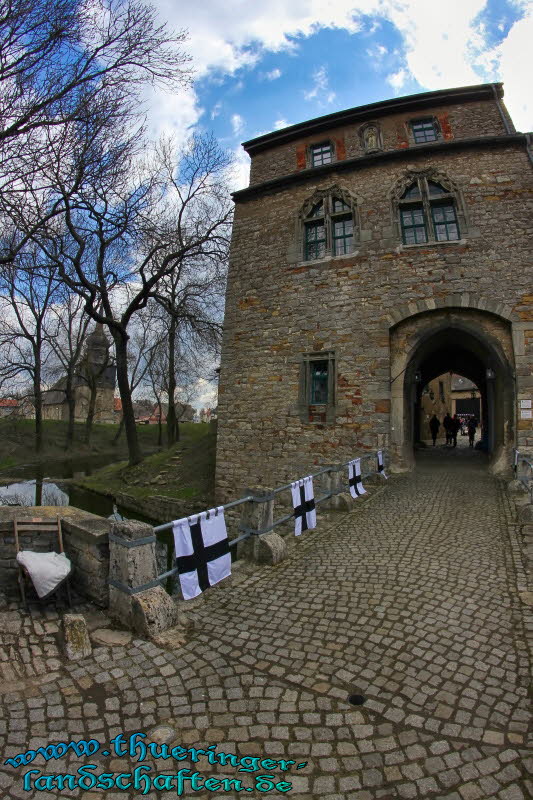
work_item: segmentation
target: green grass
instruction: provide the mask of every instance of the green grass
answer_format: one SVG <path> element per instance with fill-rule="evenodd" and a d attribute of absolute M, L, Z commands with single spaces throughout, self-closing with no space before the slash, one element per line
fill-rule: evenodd
<path fill-rule="evenodd" d="M 216 424 L 201 424 L 185 423 L 180 425 L 180 441 L 170 449 L 161 451 L 147 457 L 139 464 L 131 467 L 124 461 L 106 466 L 77 483 L 85 488 L 112 495 L 123 493 L 131 495 L 139 499 L 153 495 L 162 495 L 179 499 L 201 498 L 209 502 L 213 500 L 216 444 Z"/>
<path fill-rule="evenodd" d="M 5 418 L 0 420 L 0 470 L 19 465 L 59 459 L 90 455 L 116 454 L 118 460 L 127 458 L 127 449 L 124 431 L 117 445 L 113 445 L 113 439 L 117 432 L 119 426 L 110 424 L 94 424 L 90 449 L 83 443 L 84 433 L 84 423 L 76 423 L 74 445 L 69 451 L 65 451 L 66 421 L 43 420 L 43 447 L 40 456 L 35 451 L 35 424 L 33 420 Z M 144 452 L 153 452 L 157 447 L 157 425 L 138 426 L 139 439 Z"/>

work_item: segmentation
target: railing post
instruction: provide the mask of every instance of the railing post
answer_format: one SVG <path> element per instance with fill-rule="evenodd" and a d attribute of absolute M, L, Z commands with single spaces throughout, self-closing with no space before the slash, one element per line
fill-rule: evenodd
<path fill-rule="evenodd" d="M 332 465 L 332 470 L 324 474 L 324 489 L 326 493 L 331 493 L 332 496 L 329 502 L 329 508 L 333 510 L 348 511 L 352 508 L 347 495 L 348 490 L 347 487 L 348 482 L 347 477 L 347 468 L 340 465 Z"/>
<path fill-rule="evenodd" d="M 155 537 L 152 527 L 146 523 L 130 520 L 129 521 L 115 522 L 112 527 L 112 532 L 109 538 L 110 558 L 110 570 L 109 605 L 110 615 L 131 628 L 132 622 L 132 595 L 127 590 L 149 583 L 157 577 L 157 567 L 155 553 Z M 136 544 L 140 540 L 144 540 L 149 538 L 153 541 Z"/>
<path fill-rule="evenodd" d="M 252 534 L 248 539 L 237 545 L 239 557 L 255 563 L 273 565 L 282 561 L 286 554 L 286 546 L 281 536 L 271 531 L 264 534 Z M 244 505 L 243 513 L 241 519 L 241 526 L 252 531 L 259 531 L 264 530 L 272 525 L 274 520 L 274 497 L 270 488 L 260 487 L 247 488 L 245 494 L 253 495 L 256 500 L 250 501 Z"/>
<path fill-rule="evenodd" d="M 109 599 L 109 611 L 111 616 L 143 636 L 153 636 L 176 624 L 178 620 L 177 606 L 157 581 L 158 574 L 155 550 L 155 535 L 152 527 L 145 523 L 131 520 L 114 523 L 109 539 L 110 550 Z"/>

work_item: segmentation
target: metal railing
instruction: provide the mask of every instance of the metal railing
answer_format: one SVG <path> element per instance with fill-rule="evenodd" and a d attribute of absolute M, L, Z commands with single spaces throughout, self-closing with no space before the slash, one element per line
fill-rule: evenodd
<path fill-rule="evenodd" d="M 294 518 L 294 510 L 292 512 L 276 520 L 266 528 L 259 530 L 252 529 L 239 524 L 238 530 L 243 534 L 229 541 L 229 548 L 235 547 L 239 543 L 253 536 L 263 535 L 288 522 Z M 250 494 L 241 498 L 218 507 L 225 511 L 246 503 L 262 503 L 270 501 L 282 492 L 291 489 L 292 481 L 263 495 L 257 496 Z M 328 474 L 338 473 L 347 468 L 351 460 L 339 465 L 332 465 L 325 467 L 310 475 L 313 479 Z M 381 475 L 377 462 L 377 451 L 353 457 L 360 458 L 363 463 L 373 458 L 376 463 L 376 468 L 370 471 L 362 472 L 361 479 L 364 480 L 375 474 Z M 324 492 L 314 499 L 316 506 L 346 491 L 346 487 Z M 160 583 L 175 576 L 178 572 L 178 568 L 174 567 L 159 575 L 152 583 Z M 171 521 L 154 527 L 154 534 L 160 534 L 173 528 L 175 521 Z M 381 448 L 385 465 L 387 451 Z M 209 509 L 206 514 L 216 513 L 217 509 Z M 186 517 L 190 523 L 191 517 L 197 514 Z"/>

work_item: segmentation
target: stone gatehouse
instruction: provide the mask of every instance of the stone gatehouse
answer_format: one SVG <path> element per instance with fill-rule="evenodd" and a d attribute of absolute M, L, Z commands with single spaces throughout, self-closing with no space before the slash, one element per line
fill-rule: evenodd
<path fill-rule="evenodd" d="M 218 415 L 217 490 L 220 501 L 234 497 L 248 485 L 278 485 L 317 465 L 346 461 L 358 451 L 389 447 L 393 469 L 404 470 L 412 466 L 421 388 L 448 370 L 475 382 L 482 396 L 484 438 L 495 470 L 504 470 L 510 462 L 512 446 L 533 452 L 533 271 L 531 266 L 533 163 L 530 135 L 516 132 L 503 103 L 502 84 L 486 84 L 414 95 L 343 111 L 286 128 L 243 143 L 251 158 L 250 187 L 235 193 L 236 208 L 227 294 Z"/>

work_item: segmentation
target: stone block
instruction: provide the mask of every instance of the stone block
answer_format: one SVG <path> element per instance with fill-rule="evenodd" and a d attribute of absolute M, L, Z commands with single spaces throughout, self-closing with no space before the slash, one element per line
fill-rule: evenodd
<path fill-rule="evenodd" d="M 274 532 L 257 537 L 257 563 L 269 565 L 273 566 L 281 562 L 286 556 L 286 543 L 280 535 Z"/>
<path fill-rule="evenodd" d="M 162 632 L 178 624 L 178 610 L 172 598 L 165 592 L 163 588 L 159 586 L 132 596 L 132 627 L 139 635 L 149 638 L 156 636 Z"/>
<path fill-rule="evenodd" d="M 65 653 L 68 659 L 76 661 L 80 660 L 91 655 L 92 649 L 86 622 L 82 614 L 65 614 L 63 618 L 63 630 Z"/>

